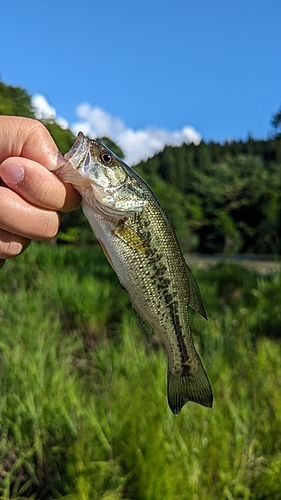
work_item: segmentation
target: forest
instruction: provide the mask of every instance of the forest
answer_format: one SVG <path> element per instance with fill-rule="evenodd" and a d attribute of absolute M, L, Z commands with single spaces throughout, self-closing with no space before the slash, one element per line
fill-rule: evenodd
<path fill-rule="evenodd" d="M 195 255 L 187 254 L 193 274 L 199 284 L 209 321 L 190 310 L 190 322 L 195 344 L 209 376 L 214 395 L 212 410 L 188 401 L 177 418 L 168 408 L 166 393 L 167 360 L 164 351 L 155 337 L 148 344 L 140 330 L 127 295 L 105 257 L 80 209 L 63 215 L 60 233 L 48 242 L 33 242 L 23 254 L 6 262 L 0 273 L 0 499 L 8 500 L 281 500 L 281 356 L 280 333 L 281 318 L 280 225 L 280 130 L 281 113 L 273 117 L 271 138 L 263 141 L 248 140 L 222 144 L 201 142 L 198 146 L 186 144 L 179 148 L 166 147 L 164 151 L 136 167 L 155 191 L 173 222 L 183 249 Z M 24 89 L 12 87 L 0 82 L 0 114 L 35 117 L 31 99 Z M 50 121 L 45 123 L 63 153 L 74 143 L 73 133 Z M 202 267 L 197 252 L 215 254 L 244 253 L 245 262 L 229 263 L 222 258 Z M 248 262 L 248 253 L 271 254 L 270 266 Z M 121 156 L 119 147 L 104 139 Z"/>
<path fill-rule="evenodd" d="M 172 221 L 181 244 L 184 251 L 204 253 L 223 253 L 272 254 L 277 258 L 281 251 L 281 137 L 280 130 L 281 114 L 277 112 L 272 119 L 270 137 L 266 140 L 255 140 L 250 137 L 245 141 L 228 141 L 223 144 L 203 141 L 198 145 L 184 144 L 180 147 L 167 146 L 162 152 L 134 167 L 144 178 L 155 192 Z M 24 89 L 12 87 L 0 82 L 0 114 L 9 114 L 34 117 L 31 98 Z M 76 213 L 62 215 L 61 230 L 57 237 L 58 241 L 77 243 L 94 241 L 94 237 L 82 213 L 79 209 Z M 71 131 L 62 129 L 55 121 L 45 121 L 46 125 L 62 153 L 69 150 L 75 139 Z M 120 148 L 107 138 L 101 138 L 117 155 L 122 156 Z"/>

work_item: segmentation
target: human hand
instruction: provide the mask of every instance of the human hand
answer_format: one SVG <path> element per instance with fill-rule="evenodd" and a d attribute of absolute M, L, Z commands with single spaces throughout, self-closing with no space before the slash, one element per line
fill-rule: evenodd
<path fill-rule="evenodd" d="M 43 240 L 53 237 L 58 231 L 60 222 L 59 211 L 69 211 L 78 207 L 81 198 L 77 191 L 69 184 L 65 184 L 55 175 L 51 172 L 66 162 L 58 149 L 45 126 L 36 120 L 20 117 L 0 116 L 0 268 L 4 265 L 5 259 L 16 256 L 26 249 L 31 240 Z"/>

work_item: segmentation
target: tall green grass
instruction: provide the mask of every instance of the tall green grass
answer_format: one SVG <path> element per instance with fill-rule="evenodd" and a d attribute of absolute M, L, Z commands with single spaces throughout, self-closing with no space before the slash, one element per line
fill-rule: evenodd
<path fill-rule="evenodd" d="M 186 404 L 178 417 L 174 417 L 168 407 L 166 397 L 166 357 L 158 345 L 148 345 L 139 331 L 126 295 L 98 247 L 84 248 L 33 245 L 23 256 L 6 263 L 0 274 L 0 492 L 2 499 L 20 499 L 115 500 L 197 500 L 238 499 L 281 500 L 281 355 L 280 336 L 281 314 L 281 276 L 261 277 L 238 266 L 220 265 L 208 271 L 193 269 L 202 291 L 209 318 L 207 323 L 199 315 L 191 314 L 191 324 L 195 339 L 212 383 L 215 397 L 213 410 L 191 403 Z"/>

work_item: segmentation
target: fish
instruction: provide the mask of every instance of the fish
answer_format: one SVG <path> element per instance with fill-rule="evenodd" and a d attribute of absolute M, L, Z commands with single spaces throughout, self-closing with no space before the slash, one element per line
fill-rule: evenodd
<path fill-rule="evenodd" d="M 81 194 L 83 211 L 109 262 L 116 273 L 122 286 L 128 293 L 130 301 L 138 319 L 139 327 L 150 341 L 155 334 L 160 338 L 166 352 L 168 361 L 167 388 L 167 397 L 169 406 L 172 412 L 177 416 L 187 401 L 192 401 L 207 407 L 212 407 L 213 399 L 212 389 L 207 375 L 200 358 L 195 348 L 191 331 L 188 310 L 189 306 L 207 319 L 200 290 L 182 254 L 179 243 L 169 218 L 152 190 L 140 175 L 112 152 L 106 145 L 99 141 L 88 138 L 80 131 L 76 140 L 69 152 L 65 155 L 66 163 L 55 172 L 63 182 L 70 183 Z"/>

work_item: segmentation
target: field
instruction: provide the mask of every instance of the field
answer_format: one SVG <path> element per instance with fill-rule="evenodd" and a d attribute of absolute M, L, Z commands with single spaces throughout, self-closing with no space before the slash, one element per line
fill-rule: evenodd
<path fill-rule="evenodd" d="M 281 315 L 281 274 L 263 276 L 234 264 L 223 263 L 206 270 L 191 266 L 201 288 L 209 320 L 205 320 L 195 313 L 191 313 L 191 324 L 197 346 L 212 383 L 214 394 L 213 410 L 188 402 L 177 418 L 168 409 L 166 397 L 166 359 L 161 347 L 156 343 L 148 345 L 138 328 L 127 297 L 98 247 L 51 246 L 33 244 L 23 255 L 6 263 L 0 274 L 0 491 L 1 499 L 134 500 L 199 500 L 238 499 L 281 500 L 281 352 L 280 337 Z"/>

